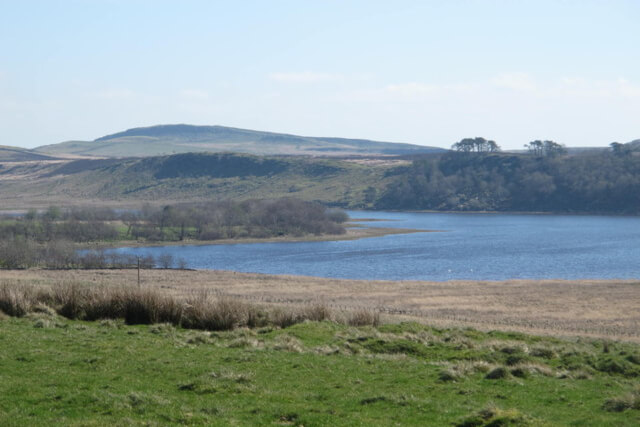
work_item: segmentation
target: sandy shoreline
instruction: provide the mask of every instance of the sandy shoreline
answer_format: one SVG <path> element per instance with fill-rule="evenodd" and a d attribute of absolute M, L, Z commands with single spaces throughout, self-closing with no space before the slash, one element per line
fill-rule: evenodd
<path fill-rule="evenodd" d="M 517 331 L 543 335 L 598 338 L 640 342 L 640 280 L 511 280 L 498 282 L 482 281 L 457 281 L 439 282 L 417 281 L 377 281 L 330 279 L 313 277 L 240 273 L 229 271 L 155 269 L 142 271 L 142 285 L 181 295 L 204 291 L 217 295 L 226 295 L 256 303 L 296 305 L 321 302 L 336 310 L 353 310 L 364 308 L 379 311 L 391 319 L 408 319 L 443 327 L 472 327 L 483 330 Z M 115 286 L 136 286 L 136 270 L 44 270 L 0 271 L 0 286 L 4 281 L 45 284 L 68 281 Z"/>

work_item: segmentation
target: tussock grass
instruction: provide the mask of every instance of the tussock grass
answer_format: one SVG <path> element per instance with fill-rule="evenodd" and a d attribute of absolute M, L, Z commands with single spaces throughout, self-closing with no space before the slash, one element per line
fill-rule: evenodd
<path fill-rule="evenodd" d="M 217 330 L 231 330 L 241 325 L 246 324 L 247 314 L 250 310 L 249 306 L 243 302 L 224 297 L 218 298 L 213 298 L 205 293 L 195 298 L 188 299 L 184 308 L 184 316 L 180 322 L 173 322 L 178 324 L 182 323 L 183 327 L 194 329 Z"/>
<path fill-rule="evenodd" d="M 380 314 L 374 311 L 365 309 L 361 309 L 351 313 L 348 315 L 346 323 L 351 326 L 378 326 L 380 323 Z"/>
<path fill-rule="evenodd" d="M 19 284 L 5 283 L 0 286 L 0 310 L 9 316 L 20 317 L 24 316 L 31 311 L 38 299 L 36 293 L 35 288 L 28 286 Z"/>
<path fill-rule="evenodd" d="M 283 334 L 277 336 L 273 344 L 273 349 L 278 350 L 282 350 L 296 353 L 300 353 L 304 352 L 304 346 L 301 341 L 297 338 L 293 336 L 287 334 Z"/>
<path fill-rule="evenodd" d="M 528 426 L 539 425 L 539 422 L 515 409 L 511 409 L 503 410 L 494 406 L 490 406 L 454 425 L 457 427 L 485 427 L 508 426 Z"/>
<path fill-rule="evenodd" d="M 218 331 L 230 330 L 240 327 L 258 327 L 273 326 L 284 328 L 306 321 L 343 321 L 348 323 L 356 317 L 358 325 L 375 325 L 379 323 L 379 316 L 373 312 L 339 315 L 335 313 L 324 303 L 317 303 L 296 307 L 266 307 L 223 296 L 213 296 L 206 292 L 195 293 L 182 297 L 153 288 L 144 287 L 128 288 L 117 286 L 88 285 L 80 282 L 67 281 L 48 286 L 30 285 L 10 282 L 0 285 L 0 310 L 9 316 L 22 317 L 34 311 L 60 315 L 70 319 L 87 320 L 123 319 L 126 324 L 152 324 L 165 323 L 185 328 Z"/>
<path fill-rule="evenodd" d="M 462 378 L 462 377 L 458 371 L 448 368 L 450 369 L 445 369 L 441 370 L 438 374 L 438 380 L 442 382 L 445 382 L 456 381 Z"/>
<path fill-rule="evenodd" d="M 638 387 L 631 392 L 621 396 L 608 399 L 603 403 L 602 409 L 609 412 L 622 412 L 628 410 L 640 410 L 640 387 Z"/>
<path fill-rule="evenodd" d="M 502 366 L 498 366 L 487 373 L 485 377 L 487 379 L 505 379 L 510 377 L 511 375 L 510 371 L 507 368 Z"/>
<path fill-rule="evenodd" d="M 541 347 L 537 346 L 539 347 L 534 347 L 530 350 L 529 354 L 532 356 L 537 357 L 541 357 L 547 359 L 552 359 L 557 357 L 557 354 L 553 349 L 545 347 Z"/>

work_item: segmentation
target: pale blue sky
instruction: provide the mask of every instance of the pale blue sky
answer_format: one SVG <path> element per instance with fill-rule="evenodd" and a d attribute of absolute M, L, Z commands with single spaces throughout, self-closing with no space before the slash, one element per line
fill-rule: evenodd
<path fill-rule="evenodd" d="M 640 137 L 640 1 L 559 1 L 444 1 L 144 1 L 140 0 L 32 1 L 0 0 L 0 144 L 30 147 L 73 139 L 91 139 L 133 127 L 167 123 L 215 124 L 306 135 L 356 137 L 447 147 L 463 137 L 482 136 L 496 140 L 504 148 L 520 148 L 532 139 L 552 139 L 570 146 L 602 146 L 614 141 L 626 142 Z"/>

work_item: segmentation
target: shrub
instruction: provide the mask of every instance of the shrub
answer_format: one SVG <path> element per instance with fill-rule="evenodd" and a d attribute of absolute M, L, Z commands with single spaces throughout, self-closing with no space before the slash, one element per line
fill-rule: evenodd
<path fill-rule="evenodd" d="M 174 263 L 174 260 L 172 255 L 168 253 L 164 253 L 160 255 L 159 255 L 157 259 L 157 263 L 161 268 L 168 269 L 172 267 Z"/>

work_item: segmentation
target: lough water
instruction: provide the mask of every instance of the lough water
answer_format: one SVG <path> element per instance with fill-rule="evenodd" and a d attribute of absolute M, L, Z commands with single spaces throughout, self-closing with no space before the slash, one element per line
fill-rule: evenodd
<path fill-rule="evenodd" d="M 567 279 L 590 278 L 640 278 L 640 218 L 634 217 L 486 214 L 367 212 L 348 212 L 352 218 L 373 218 L 385 221 L 367 223 L 372 226 L 438 230 L 442 232 L 393 235 L 349 241 L 281 243 L 262 243 L 196 246 L 176 246 L 115 249 L 121 253 L 160 255 L 166 253 L 186 260 L 188 267 L 199 269 L 217 269 L 276 274 L 286 274 L 359 279 L 422 280 L 448 280 L 455 279 L 500 280 L 514 278 L 556 278 Z"/>

